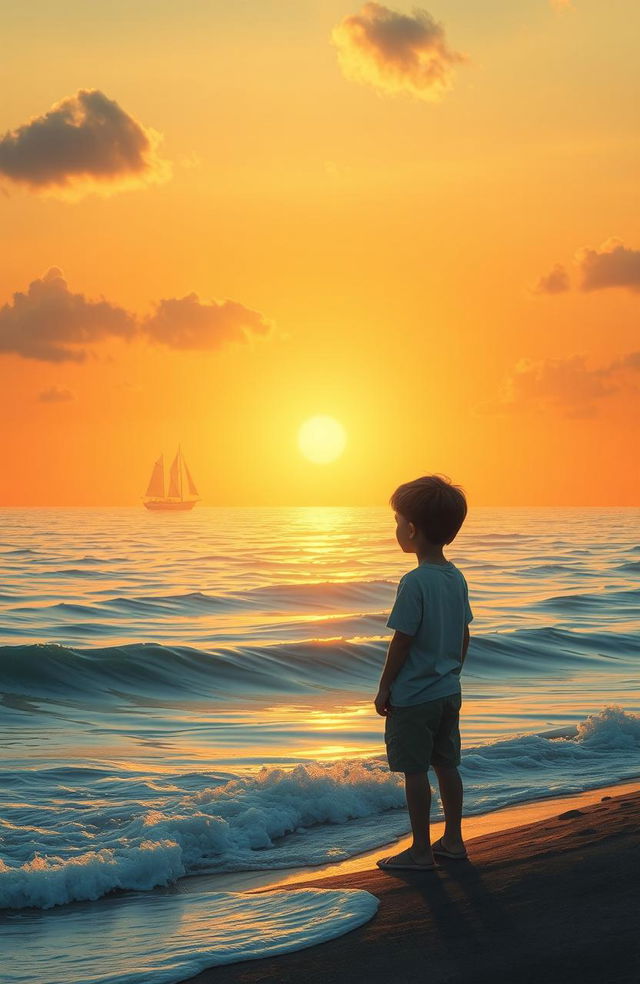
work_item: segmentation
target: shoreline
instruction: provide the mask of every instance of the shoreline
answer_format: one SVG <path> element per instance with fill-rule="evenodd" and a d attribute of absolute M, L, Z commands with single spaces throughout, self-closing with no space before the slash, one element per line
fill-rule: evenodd
<path fill-rule="evenodd" d="M 637 929 L 637 887 L 640 874 L 640 783 L 636 780 L 544 802 L 556 806 L 544 818 L 468 837 L 469 862 L 440 859 L 438 872 L 381 872 L 369 858 L 366 866 L 333 874 L 278 883 L 288 889 L 356 889 L 368 891 L 381 901 L 377 914 L 365 925 L 329 942 L 276 957 L 215 967 L 187 979 L 182 984 L 295 984 L 303 977 L 305 984 L 355 984 L 365 978 L 373 984 L 422 984 L 426 978 L 430 984 L 494 984 L 499 979 L 550 984 L 602 984 L 602 980 L 624 984 L 637 981 L 640 941 Z"/>
<path fill-rule="evenodd" d="M 377 858 L 389 853 L 397 853 L 410 845 L 412 836 L 408 833 L 385 842 L 375 848 L 352 856 L 344 860 L 312 867 L 304 866 L 263 870 L 214 873 L 187 876 L 176 883 L 173 890 L 183 893 L 210 891 L 239 891 L 243 892 L 277 890 L 302 881 L 309 882 L 331 877 L 339 877 L 374 868 Z M 603 795 L 615 796 L 628 790 L 640 791 L 640 775 L 634 778 L 593 788 L 582 792 L 546 797 L 503 807 L 463 819 L 463 832 L 466 841 L 485 834 L 495 833 L 555 816 L 558 811 L 569 810 L 591 802 Z M 431 823 L 431 837 L 434 842 L 444 832 L 444 822 L 440 820 Z"/>

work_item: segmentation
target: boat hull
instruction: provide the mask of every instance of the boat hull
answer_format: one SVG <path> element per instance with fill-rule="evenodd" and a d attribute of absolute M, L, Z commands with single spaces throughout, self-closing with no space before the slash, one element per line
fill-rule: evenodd
<path fill-rule="evenodd" d="M 197 500 L 166 501 L 158 500 L 152 500 L 143 502 L 146 509 L 153 511 L 184 511 L 191 510 L 195 505 Z"/>

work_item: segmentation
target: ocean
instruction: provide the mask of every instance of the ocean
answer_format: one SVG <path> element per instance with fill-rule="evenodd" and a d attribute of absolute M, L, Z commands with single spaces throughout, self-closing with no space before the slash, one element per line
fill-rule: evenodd
<path fill-rule="evenodd" d="M 283 949 L 316 943 L 319 921 L 327 938 L 372 916 L 376 901 L 365 893 L 313 893 L 270 907 L 277 931 L 256 914 L 257 896 L 227 892 L 175 892 L 183 878 L 327 864 L 390 842 L 409 830 L 401 777 L 389 773 L 384 755 L 383 722 L 372 706 L 390 632 L 384 627 L 400 576 L 416 562 L 395 543 L 393 515 L 389 508 L 197 508 L 189 514 L 151 513 L 139 508 L 0 509 L 0 733 L 4 750 L 0 776 L 0 933 L 13 956 L 9 980 L 51 984 L 173 982 L 214 963 L 272 952 L 274 935 Z M 462 765 L 467 816 L 544 797 L 586 790 L 640 775 L 640 692 L 638 677 L 640 610 L 640 508 L 471 508 L 466 524 L 444 554 L 465 573 L 474 617 L 463 676 Z M 436 795 L 432 815 L 442 815 Z"/>

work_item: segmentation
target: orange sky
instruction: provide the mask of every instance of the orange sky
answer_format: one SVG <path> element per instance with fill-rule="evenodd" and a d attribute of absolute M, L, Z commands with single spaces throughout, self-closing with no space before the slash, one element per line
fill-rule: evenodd
<path fill-rule="evenodd" d="M 470 505 L 638 505 L 637 431 L 639 386 L 640 226 L 638 205 L 637 54 L 640 9 L 629 0 L 575 0 L 571 9 L 543 0 L 473 4 L 443 0 L 426 8 L 433 18 L 406 22 L 414 7 L 307 0 L 249 0 L 237 5 L 168 2 L 94 4 L 38 1 L 3 14 L 5 50 L 0 76 L 7 97 L 0 110 L 0 157 L 3 263 L 0 268 L 0 410 L 4 418 L 1 505 L 133 505 L 141 500 L 154 459 L 181 444 L 206 505 L 384 504 L 398 483 L 428 472 L 444 473 L 466 489 Z M 117 174 L 103 130 L 98 137 L 101 175 L 70 175 L 69 127 L 56 116 L 40 132 L 37 161 L 48 177 L 35 177 L 28 135 L 17 131 L 81 90 L 100 90 L 134 125 L 163 134 L 155 156 L 168 163 Z M 45 333 L 68 331 L 45 309 L 20 306 L 13 297 L 54 267 L 62 269 L 67 293 L 120 308 L 133 327 L 129 341 L 81 323 L 84 341 L 68 345 L 85 359 L 35 357 Z M 243 341 L 209 332 L 197 348 L 186 347 L 183 329 L 164 342 L 153 314 L 161 299 L 183 299 L 194 292 L 208 318 L 212 302 L 231 301 L 273 327 L 268 335 L 254 328 Z M 333 464 L 315 465 L 301 457 L 295 438 L 300 424 L 318 413 L 339 419 L 349 435 L 345 453 Z M 422 58 L 432 58 L 445 84 L 442 92 L 412 60 L 417 52 L 390 47 L 391 29 L 422 33 Z M 560 264 L 562 290 L 535 289 Z M 344 51 L 331 37 L 343 25 Z M 125 133 L 117 114 L 113 132 Z"/>

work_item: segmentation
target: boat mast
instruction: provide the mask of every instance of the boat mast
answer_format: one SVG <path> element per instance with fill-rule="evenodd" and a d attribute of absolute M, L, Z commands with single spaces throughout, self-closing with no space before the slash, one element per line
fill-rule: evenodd
<path fill-rule="evenodd" d="M 178 449 L 179 462 L 178 463 L 179 476 L 180 490 L 180 498 L 182 502 L 184 500 L 183 493 L 182 456 L 180 443 Z"/>

